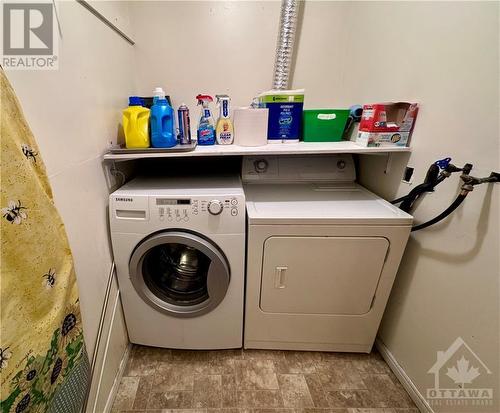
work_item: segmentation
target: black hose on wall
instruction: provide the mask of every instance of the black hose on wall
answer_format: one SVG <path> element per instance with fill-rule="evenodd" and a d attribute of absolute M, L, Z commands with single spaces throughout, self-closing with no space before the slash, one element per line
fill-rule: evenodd
<path fill-rule="evenodd" d="M 447 176 L 438 174 L 440 169 L 436 164 L 431 164 L 427 172 L 424 182 L 411 190 L 409 194 L 391 202 L 394 204 L 402 202 L 401 203 L 399 208 L 404 211 L 408 213 L 410 212 L 412 208 L 415 201 L 423 194 L 427 192 L 433 192 L 435 187 L 444 180 Z"/>
<path fill-rule="evenodd" d="M 440 214 L 434 218 L 424 223 L 414 226 L 411 230 L 412 232 L 420 230 L 439 222 L 445 218 L 449 215 L 456 209 L 457 209 L 467 196 L 468 192 L 464 191 L 459 194 L 452 204 L 444 211 Z"/>

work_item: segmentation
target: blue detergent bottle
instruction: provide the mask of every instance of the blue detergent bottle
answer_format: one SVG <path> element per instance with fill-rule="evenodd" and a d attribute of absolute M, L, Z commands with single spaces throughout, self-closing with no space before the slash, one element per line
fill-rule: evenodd
<path fill-rule="evenodd" d="M 154 103 L 150 110 L 151 140 L 151 146 L 158 148 L 169 148 L 174 146 L 177 144 L 177 140 L 174 128 L 175 128 L 174 121 L 174 110 L 168 103 L 164 96 L 155 96 Z"/>

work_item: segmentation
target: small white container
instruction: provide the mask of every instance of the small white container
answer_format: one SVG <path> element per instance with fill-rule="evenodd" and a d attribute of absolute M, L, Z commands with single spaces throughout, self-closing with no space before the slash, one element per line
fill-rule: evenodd
<path fill-rule="evenodd" d="M 269 110 L 266 108 L 256 108 L 245 107 L 234 109 L 233 117 L 234 121 L 234 144 L 242 146 L 262 146 L 267 144 L 267 138 L 268 118 Z"/>

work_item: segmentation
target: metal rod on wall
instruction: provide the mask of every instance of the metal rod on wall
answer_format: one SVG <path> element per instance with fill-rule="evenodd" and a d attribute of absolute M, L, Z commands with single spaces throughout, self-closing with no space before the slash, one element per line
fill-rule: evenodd
<path fill-rule="evenodd" d="M 129 43 L 134 46 L 136 42 L 129 37 L 115 25 L 102 14 L 92 6 L 86 1 L 84 0 L 76 0 L 76 1 L 88 10 L 100 20 L 118 34 Z"/>

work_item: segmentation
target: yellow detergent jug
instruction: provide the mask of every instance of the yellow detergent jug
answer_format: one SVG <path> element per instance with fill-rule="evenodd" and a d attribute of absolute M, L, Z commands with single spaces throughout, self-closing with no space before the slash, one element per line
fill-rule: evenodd
<path fill-rule="evenodd" d="M 148 131 L 148 127 L 150 114 L 150 110 L 142 106 L 142 98 L 135 96 L 129 97 L 129 107 L 123 111 L 123 125 L 125 136 L 125 144 L 127 148 L 146 148 L 150 147 L 150 140 Z"/>

